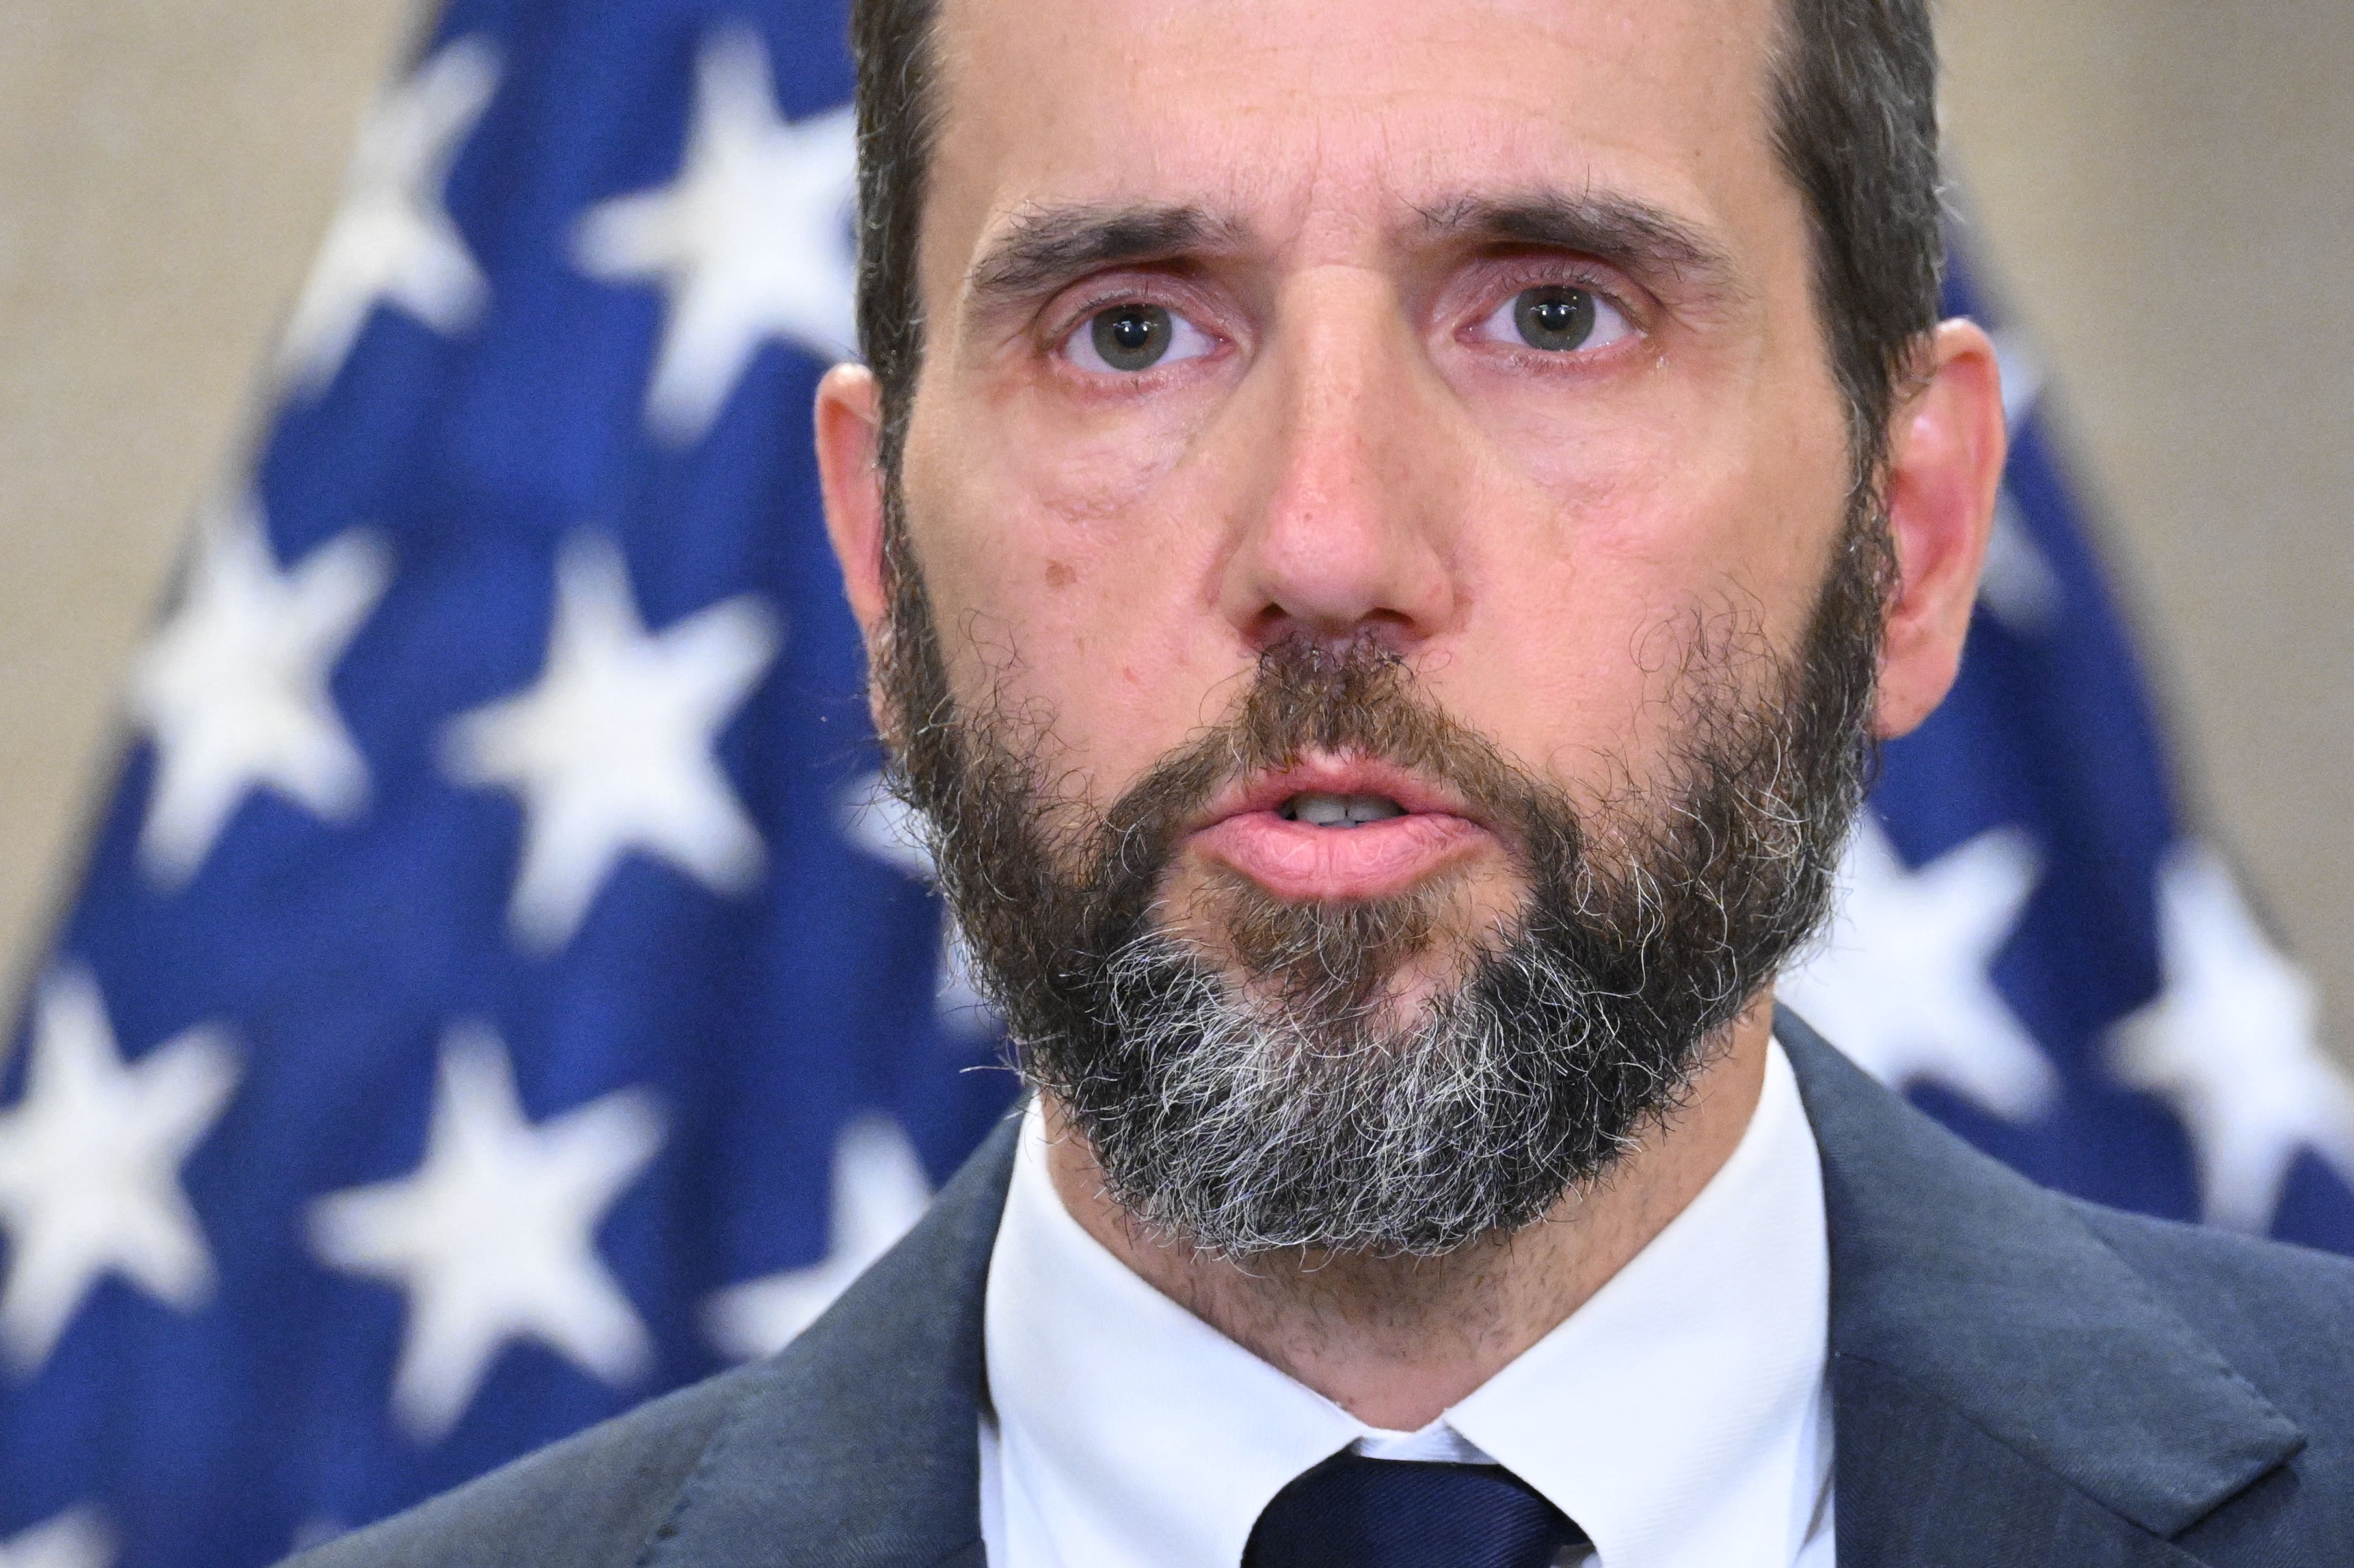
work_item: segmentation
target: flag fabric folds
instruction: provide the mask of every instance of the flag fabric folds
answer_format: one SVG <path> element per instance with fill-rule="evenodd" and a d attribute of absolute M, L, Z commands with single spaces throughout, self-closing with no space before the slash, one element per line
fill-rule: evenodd
<path fill-rule="evenodd" d="M 241 1568 L 406 1505 L 649 1395 L 779 1345 L 905 1226 L 1013 1093 L 904 822 L 878 796 L 857 644 L 821 531 L 807 427 L 815 376 L 850 343 L 852 129 L 842 6 L 777 0 L 455 0 L 366 122 L 339 210 L 270 368 L 269 419 L 249 461 L 207 508 L 126 696 L 126 759 L 0 1069 L 0 1568 Z M 2317 1047 L 2311 993 L 2249 915 L 2221 860 L 2182 830 L 2132 654 L 2036 416 L 2031 380 L 2014 376 L 2016 453 L 1976 639 L 1955 702 L 1889 756 L 1839 929 L 1791 995 L 1835 1039 L 1974 1139 L 2041 1180 L 2113 1202 L 2354 1248 L 2354 1099 Z"/>

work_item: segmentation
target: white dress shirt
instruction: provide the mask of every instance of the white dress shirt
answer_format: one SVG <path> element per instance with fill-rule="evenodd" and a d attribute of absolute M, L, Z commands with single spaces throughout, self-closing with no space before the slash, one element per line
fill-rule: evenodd
<path fill-rule="evenodd" d="M 990 1568 L 1236 1568 L 1259 1512 L 1295 1477 L 1344 1448 L 1382 1457 L 1500 1462 L 1572 1518 L 1593 1541 L 1597 1568 L 1832 1568 L 1831 1439 L 1825 1381 L 1829 1289 L 1828 1246 L 1818 1150 L 1779 1044 L 1771 1046 L 1761 1100 L 1734 1154 L 1689 1206 L 1575 1314 L 1418 1434 L 1378 1431 L 1227 1339 L 1141 1279 L 1087 1234 L 1062 1205 L 1047 1171 L 1044 1122 L 1034 1105 L 1025 1125 L 985 1292 L 985 1352 L 991 1406 L 981 1429 L 981 1517 Z"/>

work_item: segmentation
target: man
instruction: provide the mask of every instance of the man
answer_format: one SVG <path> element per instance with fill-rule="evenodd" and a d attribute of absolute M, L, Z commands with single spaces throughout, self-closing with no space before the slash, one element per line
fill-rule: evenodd
<path fill-rule="evenodd" d="M 864 366 L 830 374 L 816 415 L 831 531 L 874 662 L 875 714 L 1035 1099 L 955 1181 L 923 1225 L 781 1357 L 673 1396 L 318 1555 L 317 1563 L 1549 1565 L 2321 1563 L 2354 1542 L 2354 1270 L 2336 1261 L 2112 1214 L 2035 1191 L 1935 1130 L 1770 1003 L 1775 969 L 1819 927 L 1874 740 L 1917 725 L 1955 674 L 2004 451 L 1995 355 L 1975 326 L 1939 323 L 1934 58 L 1915 0 L 863 0 L 859 9 Z"/>

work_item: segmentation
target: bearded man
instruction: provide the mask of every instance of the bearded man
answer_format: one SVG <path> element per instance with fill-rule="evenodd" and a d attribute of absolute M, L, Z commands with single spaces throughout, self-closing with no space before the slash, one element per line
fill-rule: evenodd
<path fill-rule="evenodd" d="M 1975 325 L 1940 322 L 1935 52 L 1922 0 L 860 0 L 861 365 L 828 375 L 815 418 L 828 512 L 897 787 L 928 824 L 944 889 L 1034 1094 L 907 1241 L 779 1358 L 671 1397 L 319 1555 L 322 1563 L 808 1564 L 1755 1568 L 2344 1562 L 2354 1535 L 2354 1267 L 2110 1213 L 2040 1192 L 1936 1130 L 1771 1002 L 1776 970 L 1820 927 L 1876 742 L 1918 724 L 1956 673 L 2004 453 L 1996 356 Z"/>

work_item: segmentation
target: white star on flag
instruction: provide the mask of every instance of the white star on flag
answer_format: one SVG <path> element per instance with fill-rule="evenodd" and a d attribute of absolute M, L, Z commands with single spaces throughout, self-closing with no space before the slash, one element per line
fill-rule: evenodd
<path fill-rule="evenodd" d="M 186 1031 L 128 1065 L 122 1060 L 97 985 L 85 969 L 66 965 L 40 986 L 23 1097 L 0 1116 L 0 1227 L 9 1234 L 9 1267 L 0 1296 L 0 1349 L 21 1374 L 37 1372 L 91 1288 L 108 1273 L 119 1274 L 160 1301 L 185 1311 L 202 1304 L 215 1277 L 200 1225 L 179 1184 L 179 1169 L 220 1116 L 239 1075 L 236 1056 L 219 1029 L 202 1026 Z"/>
<path fill-rule="evenodd" d="M 698 56 L 694 123 L 681 174 L 673 185 L 605 201 L 585 214 L 576 232 L 575 255 L 581 270 L 607 281 L 656 281 L 669 294 L 663 342 L 647 396 L 647 424 L 663 440 L 685 446 L 706 432 L 760 344 L 770 339 L 789 340 L 828 360 L 848 353 L 855 336 L 852 311 L 854 252 L 849 224 L 855 165 L 854 118 L 847 106 L 790 124 L 778 115 L 766 49 L 749 29 L 729 26 L 712 36 Z"/>
<path fill-rule="evenodd" d="M 2317 1035 L 2317 1004 L 2311 983 L 2271 943 L 2250 914 L 2222 859 L 2202 845 L 2173 850 L 2160 874 L 2158 888 L 2164 988 L 2149 1006 L 2117 1024 L 2111 1044 L 2111 1063 L 2122 1082 L 2166 1098 L 2181 1117 L 2194 1149 L 2207 1221 L 2259 1233 L 2270 1227 L 2290 1168 L 2300 1150 L 2310 1150 L 2354 1186 L 2354 1084 L 2323 1052 Z"/>
<path fill-rule="evenodd" d="M 815 1265 L 748 1281 L 716 1293 L 705 1306 L 706 1336 L 720 1352 L 739 1361 L 759 1360 L 782 1349 L 922 1217 L 932 1195 L 921 1162 L 900 1128 L 887 1118 L 871 1115 L 852 1118 L 841 1131 L 834 1152 L 831 1178 L 831 1224 L 827 1255 Z"/>
<path fill-rule="evenodd" d="M 2039 856 L 2023 832 L 2008 827 L 1984 832 L 1916 871 L 1908 871 L 1877 822 L 1867 817 L 1849 849 L 1840 907 L 1823 948 L 1779 981 L 1776 995 L 1860 1065 L 1895 1087 L 1924 1080 L 1935 1083 L 2013 1122 L 2030 1122 L 2048 1111 L 2062 1091 L 2057 1072 L 1997 991 L 1988 969 L 2014 927 L 2039 876 Z"/>
<path fill-rule="evenodd" d="M 596 1252 L 594 1234 L 609 1210 L 653 1158 L 663 1140 L 663 1118 L 649 1094 L 621 1089 L 535 1126 L 522 1111 L 505 1047 L 488 1029 L 453 1029 L 443 1046 L 425 1156 L 413 1176 L 324 1196 L 311 1210 L 313 1250 L 330 1267 L 389 1282 L 408 1292 L 408 1313 L 392 1397 L 395 1414 L 419 1441 L 437 1440 L 455 1426 L 500 1351 L 512 1340 L 535 1339 L 604 1382 L 620 1386 L 642 1375 L 652 1361 L 649 1336 L 636 1312 Z"/>
<path fill-rule="evenodd" d="M 461 332 L 476 319 L 487 298 L 487 283 L 444 207 L 443 190 L 458 152 L 493 99 L 499 74 L 496 52 L 485 39 L 471 36 L 447 44 L 377 105 L 363 128 L 345 177 L 343 199 L 286 328 L 280 354 L 281 371 L 296 392 L 313 396 L 334 380 L 376 304 L 388 302 L 444 336 Z"/>
<path fill-rule="evenodd" d="M 776 656 L 781 637 L 775 615 L 748 594 L 707 608 L 649 636 L 633 601 L 625 562 L 615 545 L 591 535 L 568 542 L 557 564 L 555 610 L 544 673 L 535 687 L 454 719 L 444 736 L 444 769 L 461 785 L 506 787 L 522 798 L 527 817 L 524 855 L 510 908 L 511 929 L 525 947 L 546 954 L 569 942 L 611 870 L 633 848 L 663 859 L 723 894 L 754 886 L 765 862 L 765 846 L 713 752 L 716 738 Z"/>
<path fill-rule="evenodd" d="M 140 859 L 151 876 L 166 888 L 184 886 L 208 855 L 221 831 L 251 789 L 267 786 L 328 821 L 347 821 L 365 807 L 368 770 L 335 712 L 328 687 L 332 670 L 387 587 L 390 552 L 376 535 L 355 528 L 319 546 L 292 572 L 280 573 L 261 519 L 249 503 L 210 506 L 202 515 L 177 606 L 142 654 L 132 677 L 129 705 L 133 722 L 152 736 L 156 749 L 155 779 L 139 843 Z"/>
<path fill-rule="evenodd" d="M 112 1535 L 92 1510 L 83 1507 L 69 1510 L 0 1543 L 0 1568 L 108 1568 L 116 1556 Z"/>
<path fill-rule="evenodd" d="M 843 793 L 840 813 L 844 834 L 854 846 L 913 880 L 929 883 L 935 879 L 935 866 L 915 811 L 887 789 L 879 772 L 856 781 Z M 935 964 L 935 1015 L 944 1027 L 958 1034 L 978 1036 L 996 1031 L 998 1014 L 979 989 L 970 948 L 953 915 L 944 911 L 939 948 Z"/>

